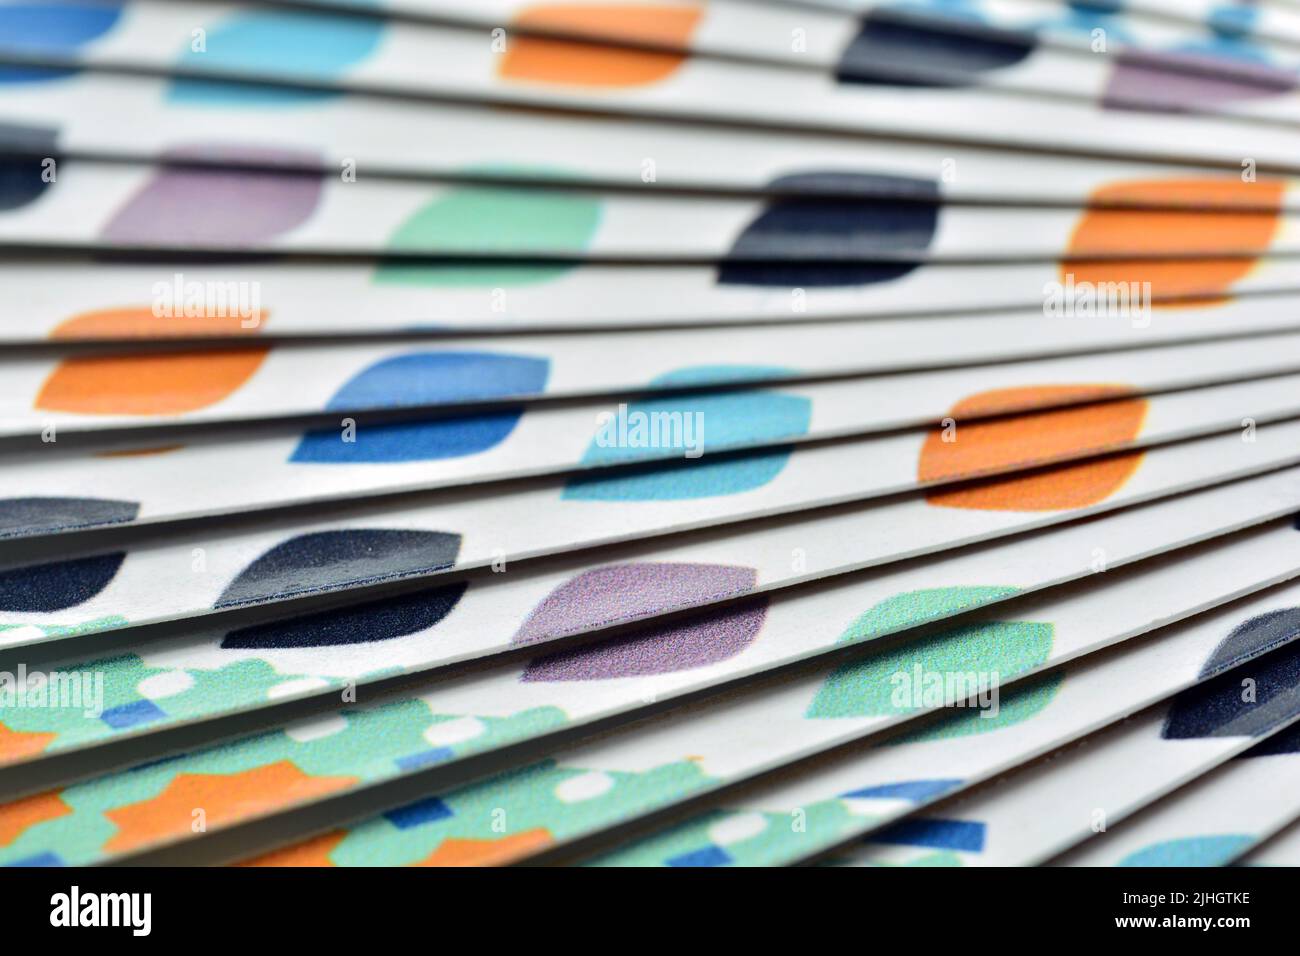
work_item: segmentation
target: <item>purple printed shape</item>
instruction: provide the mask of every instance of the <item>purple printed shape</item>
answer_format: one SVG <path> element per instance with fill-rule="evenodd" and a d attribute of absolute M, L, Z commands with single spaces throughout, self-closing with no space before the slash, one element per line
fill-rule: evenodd
<path fill-rule="evenodd" d="M 317 207 L 323 188 L 323 173 L 306 170 L 319 164 L 313 155 L 279 150 L 222 147 L 194 148 L 172 151 L 164 159 L 212 162 L 233 161 L 263 166 L 245 169 L 192 166 L 163 166 L 113 217 L 103 231 L 103 238 L 126 243 L 194 245 L 214 243 L 224 247 L 244 247 L 277 236 L 304 223 Z"/>
<path fill-rule="evenodd" d="M 1288 73 L 1277 72 L 1246 76 L 1216 75 L 1185 69 L 1170 69 L 1154 59 L 1149 52 L 1139 57 L 1120 55 L 1103 96 L 1104 107 L 1115 109 L 1161 109 L 1169 111 L 1182 111 L 1282 95 L 1295 89 L 1295 78 Z"/>
<path fill-rule="evenodd" d="M 518 644 L 534 643 L 675 609 L 722 600 L 749 592 L 758 579 L 755 569 L 729 565 L 648 563 L 616 565 L 587 572 L 557 588 L 533 611 L 513 640 Z M 766 599 L 758 598 L 702 612 L 666 625 L 652 623 L 610 640 L 577 647 L 531 661 L 521 679 L 529 681 L 590 680 L 673 672 L 713 664 L 738 654 L 755 639 L 766 617 Z"/>
<path fill-rule="evenodd" d="M 693 563 L 648 562 L 609 565 L 585 572 L 559 586 L 534 608 L 511 641 L 516 644 L 537 643 L 597 628 L 633 621 L 647 616 L 742 595 L 751 590 L 757 579 L 756 569 L 741 566 Z"/>

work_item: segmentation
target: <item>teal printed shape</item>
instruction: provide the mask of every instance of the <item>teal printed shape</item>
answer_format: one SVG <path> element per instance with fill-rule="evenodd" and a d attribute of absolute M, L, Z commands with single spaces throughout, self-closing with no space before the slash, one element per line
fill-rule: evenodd
<path fill-rule="evenodd" d="M 727 810 L 710 811 L 589 860 L 585 866 L 641 866 L 698 867 L 779 865 L 796 861 L 825 846 L 844 838 L 850 831 L 872 822 L 872 818 L 850 813 L 840 800 L 814 802 L 798 810 L 800 826 L 794 826 L 794 813 Z M 715 837 L 726 824 L 743 816 L 761 820 L 762 825 L 747 836 L 722 843 L 715 842 Z"/>
<path fill-rule="evenodd" d="M 662 458 L 665 444 L 682 458 L 630 468 L 613 474 L 595 471 L 572 478 L 563 492 L 564 499 L 596 501 L 666 501 L 732 495 L 763 487 L 776 478 L 788 463 L 792 447 L 773 443 L 805 436 L 811 424 L 812 404 L 806 397 L 759 389 L 653 397 L 621 405 L 615 417 L 605 422 L 582 457 L 582 464 L 594 468 L 636 463 L 657 452 Z M 657 388 L 686 388 L 706 381 L 721 384 L 789 377 L 794 371 L 776 366 L 692 366 L 657 377 L 651 384 Z M 710 456 L 714 453 L 760 445 L 762 450 Z"/>
<path fill-rule="evenodd" d="M 544 187 L 461 185 L 444 191 L 404 221 L 389 239 L 388 249 L 393 252 L 465 255 L 479 253 L 522 257 L 539 253 L 579 255 L 587 250 L 601 221 L 602 209 L 600 200 L 588 194 Z M 375 272 L 374 280 L 377 284 L 436 287 L 511 287 L 544 283 L 558 278 L 578 267 L 578 262 L 488 263 L 481 261 L 473 263 L 386 263 Z M 531 170 L 532 175 L 554 175 L 552 170 Z M 506 169 L 498 172 L 517 174 L 521 171 Z"/>
<path fill-rule="evenodd" d="M 715 782 L 691 761 L 675 762 L 641 772 L 594 770 L 558 765 L 551 759 L 508 772 L 436 797 L 374 818 L 352 829 L 329 853 L 330 862 L 340 866 L 381 866 L 432 864 L 442 862 L 466 863 L 479 851 L 490 857 L 495 843 L 528 834 L 543 843 L 580 834 L 712 786 Z"/>
<path fill-rule="evenodd" d="M 386 25 L 383 19 L 313 12 L 260 10 L 235 14 L 202 36 L 194 37 L 176 65 L 182 69 L 213 69 L 236 76 L 243 74 L 316 83 L 333 83 L 351 67 L 369 57 L 380 44 Z M 289 106 L 326 100 L 340 94 L 332 90 L 182 77 L 174 81 L 168 96 L 173 102 L 226 106 Z"/>
<path fill-rule="evenodd" d="M 1155 843 L 1124 857 L 1117 865 L 1127 867 L 1217 867 L 1227 865 L 1256 842 L 1256 838 L 1249 835 L 1234 834 L 1189 837 Z"/>
<path fill-rule="evenodd" d="M 1058 671 L 1039 676 L 1015 685 L 1006 691 L 999 691 L 997 711 L 969 707 L 953 709 L 941 719 L 914 731 L 889 738 L 882 745 L 892 746 L 950 739 L 1005 729 L 1031 719 L 1047 707 L 1056 696 L 1064 680 L 1063 674 Z"/>
<path fill-rule="evenodd" d="M 809 718 L 832 718 L 884 716 L 915 711 L 923 705 L 925 694 L 934 676 L 996 673 L 999 680 L 1019 675 L 1044 664 L 1051 649 L 1054 629 L 1050 623 L 994 621 L 951 628 L 913 641 L 903 642 L 885 651 L 837 667 L 818 691 L 807 712 Z M 896 630 L 942 617 L 944 608 L 952 613 L 1015 593 L 1010 589 L 961 589 L 909 593 L 882 603 L 856 619 L 839 641 L 848 644 L 887 633 L 883 626 Z"/>

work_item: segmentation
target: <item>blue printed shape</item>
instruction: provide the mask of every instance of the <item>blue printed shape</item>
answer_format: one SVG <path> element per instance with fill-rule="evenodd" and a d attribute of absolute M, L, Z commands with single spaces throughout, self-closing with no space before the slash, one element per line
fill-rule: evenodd
<path fill-rule="evenodd" d="M 886 12 L 873 11 L 864 19 L 857 34 L 842 53 L 834 74 L 839 83 L 942 88 L 979 84 L 981 75 L 1015 66 L 1028 58 L 1036 47 L 1032 36 L 1021 31 L 1007 30 L 970 22 L 934 24 L 919 20 L 900 20 Z"/>
<path fill-rule="evenodd" d="M 356 528 L 303 534 L 280 543 L 253 561 L 226 587 L 213 606 L 219 609 L 384 582 L 438 571 L 453 566 L 462 541 L 458 534 L 436 531 Z"/>
<path fill-rule="evenodd" d="M 112 581 L 126 556 L 124 551 L 90 557 L 38 564 L 0 571 L 0 611 L 27 613 L 45 613 L 62 610 L 81 604 L 95 597 Z"/>
<path fill-rule="evenodd" d="M 1229 59 L 1252 64 L 1265 64 L 1269 58 L 1263 49 L 1250 39 L 1258 26 L 1259 11 L 1255 7 L 1229 2 L 1210 9 L 1206 24 L 1214 39 L 1190 43 L 1177 48 L 1178 52 L 1190 53 L 1215 59 Z"/>
<path fill-rule="evenodd" d="M 735 860 L 721 847 L 714 845 L 709 846 L 672 857 L 664 861 L 668 867 L 715 867 L 728 865 Z"/>
<path fill-rule="evenodd" d="M 75 54 L 80 47 L 106 34 L 120 18 L 124 0 L 40 0 L 40 2 L 11 2 L 0 5 L 0 44 L 5 50 L 30 55 L 63 56 Z"/>
<path fill-rule="evenodd" d="M 583 455 L 582 464 L 596 468 L 643 461 L 649 452 L 665 450 L 662 438 L 680 439 L 680 445 L 669 444 L 671 451 L 685 456 L 692 447 L 701 451 L 765 445 L 760 451 L 709 455 L 629 468 L 610 474 L 597 470 L 571 478 L 562 494 L 565 499 L 619 501 L 677 500 L 736 494 L 764 486 L 776 478 L 788 462 L 792 447 L 770 443 L 799 437 L 808 433 L 811 419 L 811 400 L 770 390 L 741 390 L 724 392 L 656 397 L 633 402 L 600 432 Z M 792 370 L 758 366 L 703 366 L 678 370 L 656 378 L 652 384 L 660 388 L 687 387 L 704 380 L 741 381 L 786 377 Z M 656 441 L 658 449 L 647 447 L 637 434 Z M 646 425 L 641 433 L 633 429 L 636 424 Z"/>
<path fill-rule="evenodd" d="M 1183 838 L 1156 843 L 1125 856 L 1117 865 L 1127 867 L 1214 867 L 1225 866 L 1256 842 L 1255 838 L 1245 835 L 1216 835 Z"/>
<path fill-rule="evenodd" d="M 859 286 L 893 281 L 906 276 L 921 265 L 937 231 L 942 201 L 938 183 L 922 179 L 885 175 L 836 172 L 807 172 L 776 178 L 769 187 L 788 194 L 769 201 L 762 212 L 740 233 L 720 264 L 717 281 L 721 284 L 794 288 Z M 790 250 L 798 250 L 803 261 L 791 261 Z M 911 254 L 908 260 L 892 261 L 902 251 Z"/>
<path fill-rule="evenodd" d="M 331 411 L 440 405 L 536 395 L 544 391 L 549 374 L 550 360 L 531 356 L 486 352 L 412 353 L 380 361 L 353 377 L 331 398 L 325 409 Z M 498 445 L 512 433 L 524 410 L 518 407 L 488 412 L 357 427 L 354 442 L 344 442 L 338 429 L 308 431 L 289 459 L 295 462 L 354 464 L 446 459 L 480 453 Z"/>
<path fill-rule="evenodd" d="M 383 816 L 400 829 L 411 829 L 453 816 L 453 810 L 439 797 L 429 797 L 384 813 Z"/>
<path fill-rule="evenodd" d="M 80 47 L 106 34 L 120 18 L 124 0 L 41 0 L 41 2 L 17 2 L 0 5 L 0 42 L 5 50 L 29 56 L 64 57 L 74 56 Z M 66 78 L 79 72 L 75 66 L 62 67 L 3 65 L 0 69 L 0 83 L 36 83 Z"/>
<path fill-rule="evenodd" d="M 397 758 L 395 762 L 400 769 L 405 772 L 413 772 L 448 761 L 454 756 L 453 749 L 445 747 L 433 748 Z"/>
<path fill-rule="evenodd" d="M 180 69 L 216 70 L 234 76 L 268 77 L 289 82 L 328 84 L 376 50 L 386 29 L 384 19 L 313 12 L 259 10 L 235 14 L 207 34 L 204 51 L 186 49 L 177 64 Z M 176 79 L 168 95 L 171 100 L 191 103 L 250 106 L 281 106 L 317 101 L 338 95 L 335 90 L 187 78 Z"/>
<path fill-rule="evenodd" d="M 845 799 L 899 799 L 917 803 L 935 799 L 961 784 L 961 779 L 921 779 L 867 787 L 845 793 L 840 796 Z"/>
<path fill-rule="evenodd" d="M 222 648 L 272 648 L 281 649 L 348 645 L 389 640 L 427 630 L 440 622 L 456 607 L 468 586 L 466 581 L 442 587 L 324 611 L 283 620 L 247 626 L 229 632 L 220 643 Z"/>
<path fill-rule="evenodd" d="M 872 834 L 867 838 L 868 842 L 896 845 L 916 846 L 970 852 L 980 852 L 984 846 L 986 835 L 986 826 L 982 822 L 934 818 L 928 819 L 904 820 Z"/>
<path fill-rule="evenodd" d="M 143 699 L 105 709 L 101 715 L 101 720 L 115 730 L 127 729 L 154 722 L 166 717 L 166 713 L 151 701 Z"/>
<path fill-rule="evenodd" d="M 17 860 L 5 865 L 9 867 L 62 867 L 66 865 L 63 859 L 56 853 L 48 851 Z"/>

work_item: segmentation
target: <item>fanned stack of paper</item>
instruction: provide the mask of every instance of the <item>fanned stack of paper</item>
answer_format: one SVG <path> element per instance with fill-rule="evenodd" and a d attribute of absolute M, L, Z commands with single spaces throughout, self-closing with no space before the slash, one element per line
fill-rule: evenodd
<path fill-rule="evenodd" d="M 168 0 L 0 1 L 0 795 L 0 863 L 303 865 L 952 865 L 1300 863 L 1300 756 L 1300 292 L 1300 3 L 1295 0 L 820 0 L 542 0 L 340 0 L 273 4 Z"/>

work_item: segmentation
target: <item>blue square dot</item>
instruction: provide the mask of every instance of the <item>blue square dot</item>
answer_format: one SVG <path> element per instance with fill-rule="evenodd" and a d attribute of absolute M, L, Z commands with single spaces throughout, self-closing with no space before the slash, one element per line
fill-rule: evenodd
<path fill-rule="evenodd" d="M 165 712 L 151 701 L 144 699 L 121 705 L 104 710 L 100 719 L 114 729 L 125 729 L 156 721 L 165 717 Z"/>

